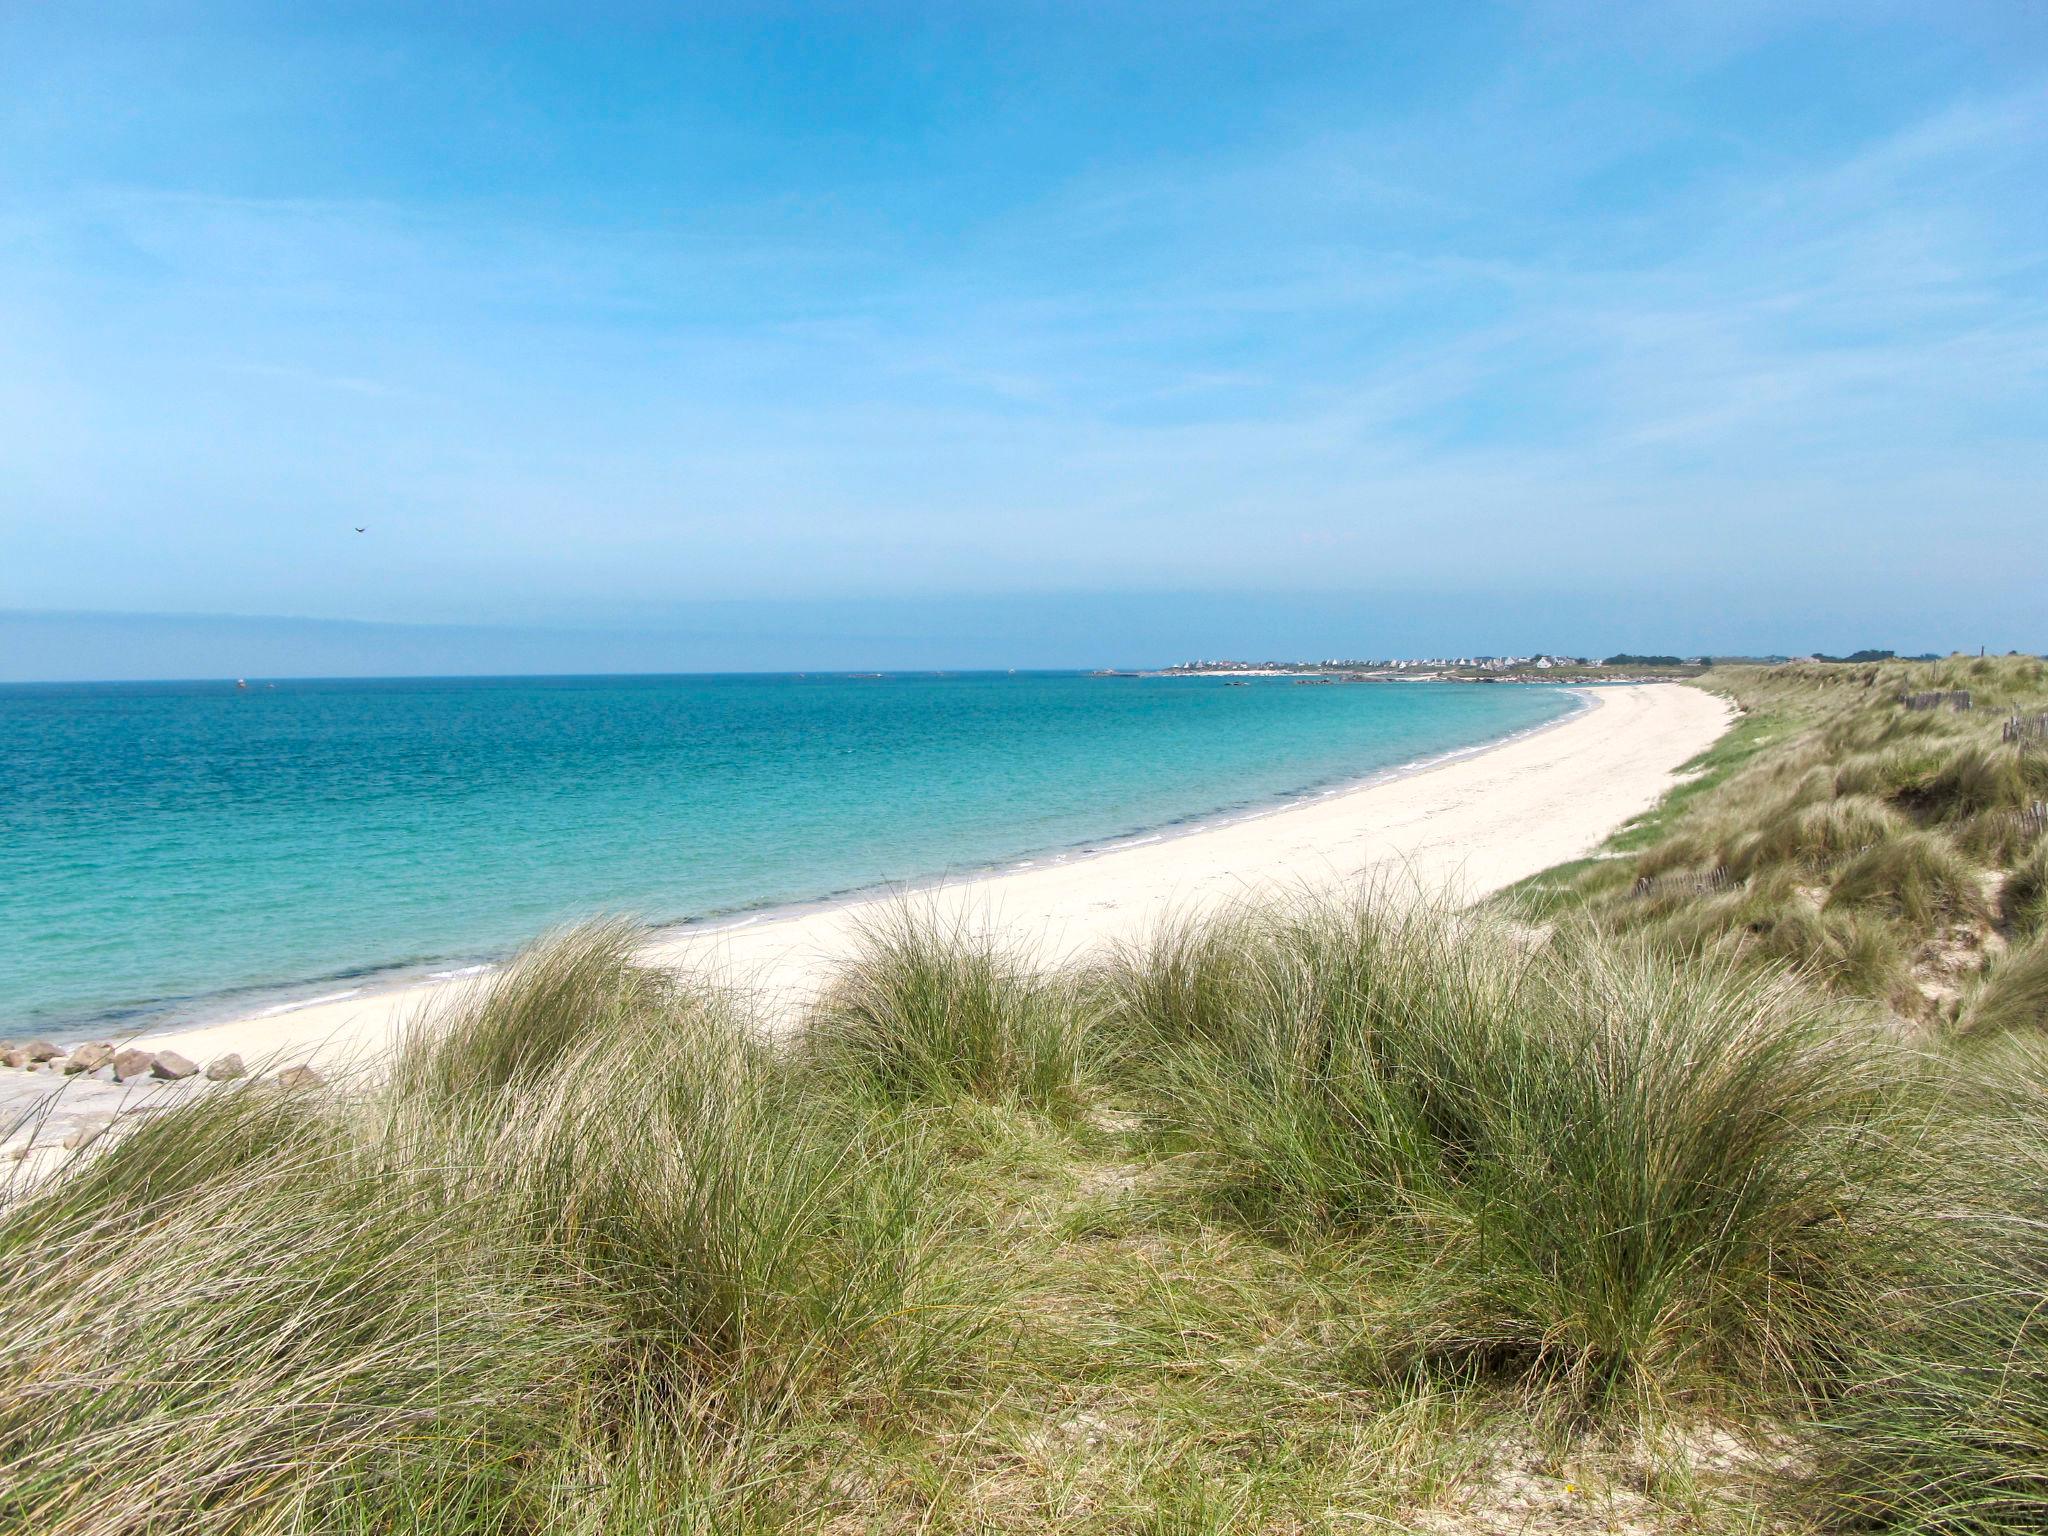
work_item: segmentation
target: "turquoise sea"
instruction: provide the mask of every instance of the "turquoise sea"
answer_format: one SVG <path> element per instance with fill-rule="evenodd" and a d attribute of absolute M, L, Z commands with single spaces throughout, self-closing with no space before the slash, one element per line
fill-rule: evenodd
<path fill-rule="evenodd" d="M 1532 728 L 1570 711 L 1570 694 L 1546 687 L 1407 684 L 1323 685 L 1043 674 L 705 676 L 0 686 L 0 1037 L 93 1022 L 129 1025 L 214 1014 L 488 961 L 563 919 L 619 911 L 659 924 L 692 921 L 1094 847 L 1264 805 Z"/>

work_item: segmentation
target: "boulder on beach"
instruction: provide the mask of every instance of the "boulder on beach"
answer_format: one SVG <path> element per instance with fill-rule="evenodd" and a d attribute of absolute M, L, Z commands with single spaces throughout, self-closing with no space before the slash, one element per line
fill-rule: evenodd
<path fill-rule="evenodd" d="M 174 1051 L 163 1051 L 155 1054 L 151 1071 L 156 1078 L 167 1080 L 180 1080 L 192 1077 L 198 1070 L 197 1065 L 189 1059 Z"/>
<path fill-rule="evenodd" d="M 277 1076 L 277 1084 L 287 1090 L 316 1087 L 323 1083 L 324 1079 L 309 1065 L 300 1065 L 281 1070 Z"/>
<path fill-rule="evenodd" d="M 15 1047 L 0 1052 L 0 1066 L 15 1068 L 27 1067 L 31 1062 L 26 1049 Z"/>
<path fill-rule="evenodd" d="M 112 1062 L 115 1054 L 110 1043 L 95 1042 L 80 1045 L 71 1051 L 64 1064 L 64 1071 L 68 1074 L 77 1074 L 93 1071 Z"/>
<path fill-rule="evenodd" d="M 45 1039 L 38 1039 L 21 1048 L 30 1062 L 37 1063 L 49 1061 L 65 1055 L 62 1048 L 54 1043 Z"/>
<path fill-rule="evenodd" d="M 156 1064 L 156 1053 L 130 1047 L 121 1051 L 112 1058 L 114 1080 L 122 1082 L 151 1074 Z"/>
<path fill-rule="evenodd" d="M 229 1053 L 216 1059 L 207 1067 L 205 1075 L 211 1081 L 222 1081 L 240 1078 L 246 1075 L 246 1068 L 242 1057 L 237 1053 Z"/>
<path fill-rule="evenodd" d="M 112 1116 L 99 1115 L 80 1121 L 76 1126 L 62 1141 L 62 1146 L 67 1149 L 78 1149 L 90 1144 L 104 1134 L 112 1122 Z"/>

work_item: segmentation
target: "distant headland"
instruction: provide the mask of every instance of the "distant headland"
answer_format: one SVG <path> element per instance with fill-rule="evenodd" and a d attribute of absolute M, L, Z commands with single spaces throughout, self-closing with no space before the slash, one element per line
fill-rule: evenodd
<path fill-rule="evenodd" d="M 1846 656 L 1811 653 L 1804 655 L 1726 656 L 1619 653 L 1599 659 L 1544 652 L 1503 655 L 1434 656 L 1417 658 L 1286 660 L 1198 659 L 1153 669 L 1099 669 L 1094 675 L 1104 677 L 1219 677 L 1232 680 L 1285 677 L 1308 683 L 1408 681 L 1508 682 L 1579 684 L 1670 680 L 1695 677 L 1718 665 L 1779 665 L 1792 660 L 1859 663 L 1895 659 L 1890 650 L 1861 650 Z M 1905 659 L 1934 660 L 1932 655 Z"/>

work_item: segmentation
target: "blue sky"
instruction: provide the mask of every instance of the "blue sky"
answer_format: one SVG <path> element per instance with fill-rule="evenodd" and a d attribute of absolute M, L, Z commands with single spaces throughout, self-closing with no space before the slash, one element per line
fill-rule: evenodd
<path fill-rule="evenodd" d="M 1326 651 L 1665 644 L 1716 649 L 2047 644 L 2037 570 L 2048 536 L 2048 8 L 2019 0 L 1331 5 L 245 5 L 13 5 L 0 12 L 0 609 L 252 615 L 701 636 L 709 615 L 772 638 L 780 615 L 855 611 L 935 665 L 981 655 L 974 604 L 1014 617 L 1015 661 L 1142 660 L 1267 641 Z M 869 660 L 825 638 L 812 665 Z"/>

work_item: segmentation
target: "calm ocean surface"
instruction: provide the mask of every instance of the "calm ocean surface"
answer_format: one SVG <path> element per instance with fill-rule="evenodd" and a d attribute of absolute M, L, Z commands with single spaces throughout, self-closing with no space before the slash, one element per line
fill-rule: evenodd
<path fill-rule="evenodd" d="M 945 676 L 745 676 L 430 680 L 0 687 L 0 1036 L 95 1021 L 127 1024 L 216 1013 L 490 959 L 562 920 L 607 911 L 672 923 L 1043 856 L 1248 808 L 1525 730 L 1569 712 L 1574 700 L 1558 688 L 1412 684 L 1299 687 L 1278 679 L 1235 689 L 1210 679 L 1102 679 L 1070 674 Z"/>

